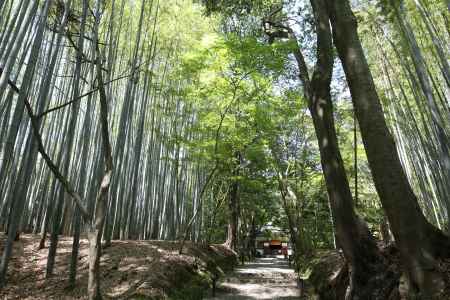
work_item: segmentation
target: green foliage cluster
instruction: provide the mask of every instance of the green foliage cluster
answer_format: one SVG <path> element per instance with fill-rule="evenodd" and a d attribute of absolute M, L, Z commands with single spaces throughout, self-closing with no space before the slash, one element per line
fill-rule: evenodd
<path fill-rule="evenodd" d="M 175 60 L 166 76 L 169 83 L 161 89 L 171 99 L 169 105 L 175 105 L 180 99 L 192 118 L 187 135 L 173 134 L 165 139 L 167 144 L 178 145 L 188 152 L 189 159 L 199 164 L 205 177 L 199 181 L 201 186 L 211 170 L 216 170 L 204 196 L 201 218 L 203 237 L 211 241 L 219 242 L 225 240 L 229 214 L 228 202 L 231 184 L 237 181 L 239 185 L 241 235 L 244 239 L 249 237 L 253 221 L 259 227 L 269 222 L 288 230 L 288 214 L 294 216 L 304 249 L 333 247 L 334 239 L 333 227 L 314 129 L 300 86 L 291 83 L 286 74 L 294 76 L 296 71 L 292 69 L 292 42 L 281 40 L 268 44 L 261 32 L 253 35 L 244 34 L 239 30 L 218 30 L 218 25 L 223 19 L 251 11 L 251 16 L 263 16 L 278 6 L 277 1 L 233 1 L 232 5 L 226 1 L 206 1 L 206 11 L 202 11 L 198 6 L 182 1 L 175 4 L 162 4 L 160 13 L 163 19 L 158 24 L 162 39 L 169 41 L 161 50 L 161 55 L 176 50 L 179 54 L 170 58 Z M 354 124 L 353 113 L 342 75 L 334 78 L 333 85 L 340 87 L 333 91 L 335 116 L 339 142 L 352 191 L 355 191 L 355 178 L 357 170 L 358 195 L 357 210 L 372 226 L 373 231 L 377 232 L 382 215 L 376 191 L 374 187 L 358 128 L 356 145 L 358 166 L 356 171 L 354 165 L 355 157 Z M 296 199 L 289 199 L 284 205 L 280 194 L 279 173 L 294 191 Z M 378 9 L 367 6 L 366 10 L 358 12 L 358 18 L 371 17 L 370 9 Z M 238 29 L 247 26 L 254 26 L 244 22 L 236 25 Z M 304 43 L 309 46 L 311 37 L 306 34 Z M 236 153 L 240 153 L 242 160 L 236 164 Z M 165 65 L 156 67 L 156 72 L 164 71 Z M 361 26 L 360 31 L 369 30 L 367 26 Z M 206 12 L 209 18 L 200 17 Z M 176 14 L 177 23 L 171 20 Z M 130 48 L 126 44 L 124 40 L 123 48 Z"/>

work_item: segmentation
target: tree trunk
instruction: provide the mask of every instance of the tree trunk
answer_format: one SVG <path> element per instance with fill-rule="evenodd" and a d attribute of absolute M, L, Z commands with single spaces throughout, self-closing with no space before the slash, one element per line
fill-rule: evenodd
<path fill-rule="evenodd" d="M 304 93 L 311 113 L 319 146 L 321 162 L 328 192 L 333 219 L 336 231 L 336 238 L 338 243 L 342 248 L 345 257 L 349 265 L 350 285 L 347 291 L 346 299 L 387 299 L 395 284 L 395 280 L 387 280 L 393 275 L 388 272 L 386 263 L 380 254 L 376 244 L 367 226 L 355 213 L 351 191 L 338 145 L 336 131 L 334 123 L 330 86 L 332 77 L 333 67 L 332 39 L 327 6 L 325 0 L 311 1 L 315 17 L 317 38 L 317 62 L 310 80 L 309 74 L 304 57 L 299 47 L 293 51 L 299 68 L 299 77 L 303 84 Z M 283 27 L 289 31 L 292 39 L 299 45 L 291 28 Z"/>
<path fill-rule="evenodd" d="M 380 225 L 380 232 L 382 241 L 386 243 L 386 244 L 390 244 L 393 240 L 392 235 L 390 231 L 390 227 L 386 217 L 383 217 L 383 218 Z"/>
<path fill-rule="evenodd" d="M 228 234 L 226 244 L 228 246 L 232 249 L 236 251 L 238 247 L 238 241 L 239 219 L 239 183 L 237 178 L 234 178 L 232 184 L 230 193 L 229 206 L 229 212 L 230 216 L 229 217 Z M 236 169 L 233 173 L 234 177 L 239 175 L 239 168 L 241 156 L 239 152 L 236 152 L 235 156 L 236 162 Z"/>
<path fill-rule="evenodd" d="M 409 273 L 412 288 L 414 293 L 421 293 L 422 297 L 432 296 L 439 292 L 442 282 L 437 274 L 435 261 L 436 257 L 450 255 L 450 240 L 436 228 L 428 223 L 421 211 L 416 197 L 413 192 L 401 165 L 394 141 L 387 127 L 381 106 L 369 68 L 358 36 L 356 19 L 352 12 L 348 1 L 335 1 L 327 0 L 329 4 L 331 22 L 333 29 L 334 42 L 343 65 L 351 94 L 373 178 L 384 209 L 387 215 L 396 241 Z"/>
<path fill-rule="evenodd" d="M 80 27 L 80 36 L 77 43 L 76 62 L 74 74 L 75 79 L 73 86 L 73 99 L 76 99 L 79 95 L 80 91 L 81 65 L 82 57 L 84 49 L 84 38 L 88 7 L 88 0 L 83 0 Z M 79 242 L 82 222 L 80 213 L 78 207 L 75 207 L 74 214 L 74 220 L 73 224 L 74 228 L 73 240 L 69 272 L 69 287 L 75 287 L 78 260 L 79 246 Z M 84 120 L 83 127 L 84 142 L 81 157 L 81 165 L 80 169 L 82 172 L 87 169 L 87 157 L 89 145 L 89 138 L 91 118 L 89 112 L 87 112 Z M 79 185 L 79 188 L 84 188 L 87 177 L 86 174 L 81 174 Z M 92 109 L 91 100 L 90 98 L 88 101 L 87 107 Z"/>
<path fill-rule="evenodd" d="M 95 228 L 91 228 L 88 233 L 89 247 L 89 261 L 88 284 L 88 300 L 98 300 L 102 299 L 100 289 L 100 268 L 101 246 L 101 229 Z"/>
<path fill-rule="evenodd" d="M 287 218 L 289 231 L 291 240 L 294 247 L 294 250 L 298 251 L 302 250 L 298 245 L 297 232 L 295 228 L 298 228 L 296 223 L 294 220 L 293 214 L 291 210 L 287 199 L 292 197 L 294 201 L 297 201 L 296 197 L 289 187 L 286 179 L 282 178 L 281 174 L 279 174 L 279 189 L 281 194 L 282 200 L 282 205 L 284 209 Z"/>

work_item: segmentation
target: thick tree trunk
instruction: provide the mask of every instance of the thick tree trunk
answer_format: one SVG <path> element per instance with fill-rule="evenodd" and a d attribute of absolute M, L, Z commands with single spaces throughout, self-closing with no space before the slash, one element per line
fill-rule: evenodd
<path fill-rule="evenodd" d="M 434 257 L 450 255 L 450 243 L 448 238 L 426 220 L 420 209 L 417 199 L 413 192 L 401 165 L 394 141 L 387 127 L 380 102 L 375 87 L 360 41 L 358 37 L 356 19 L 352 12 L 348 1 L 335 1 L 327 0 L 329 5 L 331 22 L 333 29 L 334 41 L 344 68 L 361 131 L 363 141 L 375 184 L 383 206 L 386 213 L 399 249 L 407 267 L 413 292 L 420 293 L 424 296 L 431 296 L 439 292 L 442 282 L 436 272 Z"/>
<path fill-rule="evenodd" d="M 331 98 L 330 84 L 332 79 L 333 65 L 332 39 L 327 5 L 325 0 L 310 1 L 313 8 L 316 23 L 317 43 L 317 62 L 311 80 L 301 48 L 294 49 L 294 53 L 299 69 L 299 77 L 303 84 L 304 91 L 312 117 L 319 146 L 321 162 L 328 192 L 337 241 L 342 248 L 345 257 L 349 265 L 350 285 L 347 291 L 346 299 L 387 299 L 395 284 L 395 279 L 387 269 L 387 265 L 380 253 L 374 240 L 366 225 L 356 214 L 354 210 L 353 201 L 343 162 L 338 145 L 333 116 L 333 106 Z M 283 28 L 289 32 L 292 39 L 298 43 L 292 30 L 287 27 Z"/>
<path fill-rule="evenodd" d="M 311 85 L 312 92 L 310 104 L 309 104 L 318 141 L 322 165 L 335 226 L 337 239 L 349 264 L 350 284 L 346 299 L 386 299 L 392 289 L 389 283 L 383 286 L 383 281 L 386 270 L 386 265 L 378 250 L 375 242 L 365 223 L 359 219 L 354 210 L 352 197 L 342 158 L 338 146 L 332 111 L 332 105 L 329 84 L 313 78 Z M 317 78 L 325 78 L 316 74 Z"/>
<path fill-rule="evenodd" d="M 382 241 L 386 243 L 386 244 L 390 244 L 393 240 L 392 235 L 390 231 L 390 227 L 386 217 L 383 217 L 383 218 L 380 225 L 380 233 Z"/>

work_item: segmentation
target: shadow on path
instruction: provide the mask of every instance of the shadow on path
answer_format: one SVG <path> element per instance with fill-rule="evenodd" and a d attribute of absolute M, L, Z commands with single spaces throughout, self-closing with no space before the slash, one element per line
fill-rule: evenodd
<path fill-rule="evenodd" d="M 206 298 L 209 300 L 241 300 L 245 299 L 249 300 L 260 299 L 300 299 L 300 291 L 297 286 L 296 274 L 285 259 L 277 257 L 271 258 L 258 258 L 256 261 L 248 263 L 243 266 L 236 268 L 233 273 L 228 276 L 218 283 L 216 297 Z"/>

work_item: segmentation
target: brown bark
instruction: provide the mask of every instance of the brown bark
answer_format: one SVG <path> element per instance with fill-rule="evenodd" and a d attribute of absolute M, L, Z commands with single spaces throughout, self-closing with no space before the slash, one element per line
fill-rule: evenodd
<path fill-rule="evenodd" d="M 380 225 L 380 233 L 382 241 L 386 243 L 386 244 L 390 244 L 393 240 L 392 235 L 390 231 L 389 224 L 385 216 L 383 218 Z"/>
<path fill-rule="evenodd" d="M 308 98 L 309 106 L 311 112 L 316 133 L 318 139 L 322 165 L 336 230 L 336 235 L 339 243 L 349 264 L 350 285 L 346 299 L 386 299 L 392 288 L 389 284 L 383 287 L 382 279 L 386 276 L 386 265 L 367 226 L 355 213 L 350 189 L 343 162 L 338 145 L 333 116 L 330 88 L 333 67 L 332 42 L 331 32 L 329 27 L 327 10 L 325 6 L 325 1 L 311 1 L 316 15 L 316 28 L 318 39 L 318 46 L 317 53 L 318 61 L 312 77 L 310 94 Z"/>
<path fill-rule="evenodd" d="M 229 206 L 229 221 L 227 239 L 228 240 L 224 243 L 232 249 L 236 251 L 238 247 L 238 243 L 239 217 L 240 213 L 239 212 L 239 184 L 238 179 L 234 178 L 232 184 L 230 193 Z M 236 169 L 233 173 L 234 177 L 239 175 L 240 154 L 238 151 L 236 155 L 237 164 Z"/>
<path fill-rule="evenodd" d="M 361 131 L 363 141 L 376 188 L 387 216 L 398 247 L 408 270 L 412 287 L 414 293 L 427 297 L 437 294 L 442 283 L 435 269 L 435 258 L 450 255 L 450 246 L 449 239 L 425 219 L 401 165 L 394 141 L 387 127 L 378 95 L 358 36 L 356 19 L 347 0 L 337 1 L 327 0 L 330 12 L 330 18 L 333 29 L 334 42 L 343 65 Z"/>
<path fill-rule="evenodd" d="M 317 39 L 317 62 L 310 80 L 305 60 L 299 47 L 294 52 L 300 72 L 299 77 L 303 84 L 304 91 L 312 117 L 320 151 L 321 162 L 330 202 L 336 233 L 336 238 L 343 251 L 349 266 L 350 285 L 345 298 L 350 299 L 387 299 L 395 283 L 394 275 L 387 271 L 387 267 L 367 226 L 356 214 L 354 210 L 353 201 L 343 162 L 338 145 L 333 116 L 333 108 L 330 89 L 333 67 L 332 39 L 327 6 L 325 0 L 311 1 L 315 15 Z M 284 30 L 288 31 L 291 38 L 298 43 L 292 30 L 285 26 L 279 26 Z"/>

